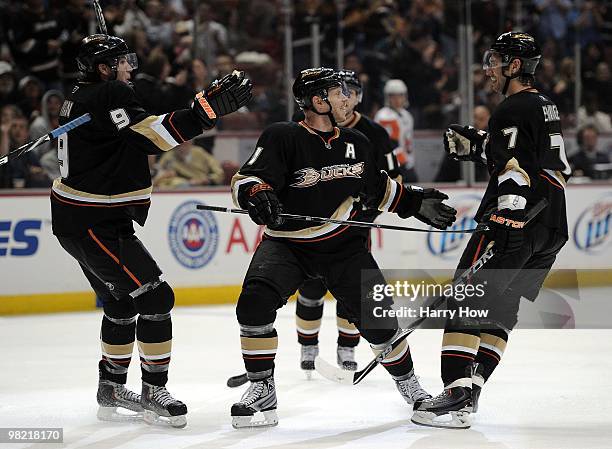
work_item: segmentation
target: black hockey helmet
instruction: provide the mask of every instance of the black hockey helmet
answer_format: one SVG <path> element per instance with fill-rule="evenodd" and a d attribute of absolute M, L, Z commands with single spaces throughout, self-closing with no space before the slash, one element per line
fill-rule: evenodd
<path fill-rule="evenodd" d="M 343 69 L 338 72 L 340 78 L 344 81 L 348 88 L 352 88 L 356 91 L 359 98 L 360 103 L 362 99 L 362 84 L 355 71 L 351 70 L 347 70 Z"/>
<path fill-rule="evenodd" d="M 328 68 L 311 68 L 302 70 L 294 82 L 292 89 L 295 100 L 301 109 L 305 109 L 312 108 L 312 96 L 320 96 L 324 101 L 328 102 L 328 89 L 336 87 L 342 87 L 345 94 L 348 96 L 346 85 L 338 73 L 334 69 Z"/>
<path fill-rule="evenodd" d="M 97 74 L 97 64 L 107 64 L 114 72 L 118 69 L 119 57 L 125 56 L 132 69 L 137 69 L 137 58 L 135 54 L 131 53 L 125 41 L 121 38 L 104 34 L 94 34 L 84 38 L 81 44 L 78 55 L 76 59 L 80 71 L 86 75 Z"/>
<path fill-rule="evenodd" d="M 518 73 L 512 76 L 505 75 L 502 68 L 502 73 L 506 78 L 505 86 L 502 93 L 505 94 L 508 86 L 509 80 L 513 78 L 527 76 L 533 77 L 537 66 L 541 57 L 541 49 L 533 37 L 527 33 L 519 32 L 507 32 L 500 35 L 485 54 L 483 60 L 483 69 L 489 69 L 501 66 L 503 68 L 509 66 L 513 59 L 519 59 L 521 62 L 521 68 Z"/>

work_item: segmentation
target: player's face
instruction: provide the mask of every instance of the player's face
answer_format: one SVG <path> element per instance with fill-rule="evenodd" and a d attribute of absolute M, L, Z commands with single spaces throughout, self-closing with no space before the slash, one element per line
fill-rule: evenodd
<path fill-rule="evenodd" d="M 352 112 L 352 109 L 349 109 L 349 97 L 346 90 L 341 87 L 335 87 L 328 90 L 328 99 L 332 107 L 332 111 L 335 121 L 339 123 L 344 122 Z"/>
<path fill-rule="evenodd" d="M 119 57 L 117 63 L 117 80 L 123 82 L 128 83 L 131 78 L 131 72 L 137 68 L 137 60 L 135 54 L 129 54 L 124 56 Z"/>
<path fill-rule="evenodd" d="M 352 113 L 359 103 L 359 95 L 357 91 L 357 90 L 350 88 L 349 89 L 350 96 L 348 100 L 349 110 L 349 114 Z"/>
<path fill-rule="evenodd" d="M 390 94 L 389 97 L 389 105 L 394 109 L 401 109 L 405 107 L 407 102 L 406 94 Z"/>
<path fill-rule="evenodd" d="M 497 53 L 493 52 L 486 52 L 483 63 L 483 67 L 485 71 L 485 75 L 490 79 L 491 84 L 491 88 L 494 92 L 498 93 L 502 91 L 505 80 L 502 75 L 502 71 L 503 69 L 501 56 Z"/>

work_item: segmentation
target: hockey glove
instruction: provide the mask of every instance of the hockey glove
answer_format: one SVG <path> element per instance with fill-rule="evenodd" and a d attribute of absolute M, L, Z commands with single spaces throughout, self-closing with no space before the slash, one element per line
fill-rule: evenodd
<path fill-rule="evenodd" d="M 525 215 L 525 209 L 514 210 L 503 209 L 492 213 L 489 219 L 489 225 L 490 229 L 487 233 L 489 238 L 495 242 L 495 250 L 501 253 L 510 253 L 518 251 L 523 244 L 524 237 Z"/>
<path fill-rule="evenodd" d="M 263 184 L 259 183 L 248 188 L 245 192 L 245 198 L 249 215 L 254 222 L 259 225 L 266 225 L 273 229 L 279 226 L 283 223 L 283 219 L 279 215 L 282 211 L 282 207 L 272 187 L 268 184 Z"/>
<path fill-rule="evenodd" d="M 486 162 L 486 158 L 484 150 L 488 139 L 488 132 L 479 130 L 471 126 L 461 126 L 453 123 L 445 132 L 443 138 L 445 150 L 452 159 L 463 161 Z"/>
<path fill-rule="evenodd" d="M 413 197 L 411 201 L 420 201 L 420 205 L 417 212 L 414 215 L 415 218 L 437 229 L 443 230 L 454 223 L 457 211 L 453 208 L 443 203 L 443 200 L 448 199 L 447 195 L 433 188 L 424 188 L 417 186 L 406 186 L 406 191 L 408 195 Z M 401 214 L 400 212 L 399 216 L 403 218 L 408 218 L 411 214 Z"/>

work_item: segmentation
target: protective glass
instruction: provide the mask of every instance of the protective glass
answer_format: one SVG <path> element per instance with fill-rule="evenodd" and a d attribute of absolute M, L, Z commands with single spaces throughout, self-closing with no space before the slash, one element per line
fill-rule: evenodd
<path fill-rule="evenodd" d="M 492 69 L 508 66 L 508 62 L 504 62 L 503 58 L 501 54 L 493 50 L 487 50 L 484 55 L 483 60 L 483 70 Z"/>
<path fill-rule="evenodd" d="M 121 65 L 121 61 L 125 61 L 128 63 L 132 70 L 136 70 L 138 67 L 138 59 L 136 54 L 134 53 L 130 53 L 120 56 L 116 59 L 116 66 L 118 70 L 120 69 Z"/>

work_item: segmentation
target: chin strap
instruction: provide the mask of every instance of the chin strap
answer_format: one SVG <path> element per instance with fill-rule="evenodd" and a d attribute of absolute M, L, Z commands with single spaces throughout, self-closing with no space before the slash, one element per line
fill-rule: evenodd
<path fill-rule="evenodd" d="M 330 120 L 333 127 L 337 127 L 338 126 L 332 112 L 332 107 L 328 99 L 326 97 L 324 100 L 327 104 L 329 107 L 329 111 L 325 112 L 318 112 L 314 106 L 310 109 L 314 112 L 318 115 L 324 116 L 322 115 L 324 115 L 328 116 Z"/>

